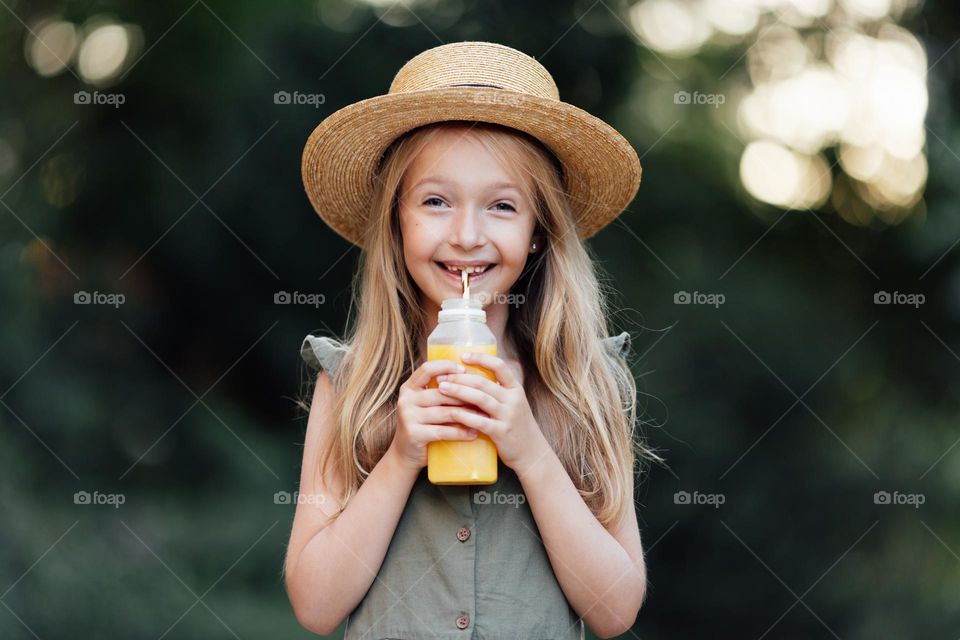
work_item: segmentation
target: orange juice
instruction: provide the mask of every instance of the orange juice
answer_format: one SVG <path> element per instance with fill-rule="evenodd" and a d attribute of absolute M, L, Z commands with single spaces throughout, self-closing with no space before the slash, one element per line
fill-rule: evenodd
<path fill-rule="evenodd" d="M 478 374 L 496 382 L 496 376 L 487 369 L 462 363 L 461 354 L 465 352 L 497 354 L 496 340 L 485 324 L 485 314 L 478 301 L 455 298 L 444 301 L 438 326 L 428 339 L 428 360 L 450 360 L 464 365 L 468 373 Z M 478 431 L 476 439 L 465 441 L 436 441 L 428 443 L 427 451 L 428 463 L 428 479 L 432 484 L 453 485 L 491 484 L 497 481 L 498 454 L 495 443 L 486 435 Z M 437 388 L 436 380 L 431 380 L 427 387 Z"/>

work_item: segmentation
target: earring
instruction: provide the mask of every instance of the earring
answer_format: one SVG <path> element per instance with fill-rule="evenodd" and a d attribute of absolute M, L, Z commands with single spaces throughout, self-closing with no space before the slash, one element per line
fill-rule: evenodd
<path fill-rule="evenodd" d="M 531 250 L 536 250 L 537 246 L 537 245 L 535 242 L 531 244 Z"/>

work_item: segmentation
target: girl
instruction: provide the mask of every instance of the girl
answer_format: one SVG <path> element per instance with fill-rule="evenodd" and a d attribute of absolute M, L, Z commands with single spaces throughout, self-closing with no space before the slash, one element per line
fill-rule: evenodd
<path fill-rule="evenodd" d="M 613 128 L 559 99 L 552 77 L 537 61 L 513 49 L 490 43 L 456 43 L 425 51 L 400 69 L 387 95 L 356 103 L 329 116 L 313 132 L 304 151 L 303 176 L 308 194 L 319 215 L 338 233 L 363 248 L 351 335 L 345 344 L 328 337 L 306 336 L 301 355 L 318 373 L 308 421 L 298 502 L 285 565 L 286 587 L 298 621 L 316 634 L 330 634 L 349 616 L 345 638 L 582 638 L 584 621 L 601 638 L 630 630 L 646 594 L 646 571 L 633 498 L 634 462 L 660 459 L 634 435 L 636 386 L 625 360 L 628 333 L 606 339 L 605 302 L 583 240 L 614 219 L 632 199 L 639 185 L 640 163 L 633 149 Z M 494 372 L 498 385 L 450 361 L 425 361 L 426 339 L 436 325 L 440 302 L 460 294 L 460 272 L 474 266 L 470 291 L 483 302 L 500 357 L 477 353 L 463 360 Z M 473 439 L 479 431 L 492 438 L 499 452 L 498 482 L 487 486 L 437 486 L 427 481 L 425 452 L 430 441 Z M 441 388 L 425 387 L 436 376 Z"/>

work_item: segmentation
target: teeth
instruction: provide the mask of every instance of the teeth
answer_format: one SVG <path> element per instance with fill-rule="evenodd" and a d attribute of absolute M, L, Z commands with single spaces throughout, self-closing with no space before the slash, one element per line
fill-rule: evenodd
<path fill-rule="evenodd" d="M 448 270 L 452 272 L 456 272 L 465 271 L 469 274 L 477 273 L 481 273 L 485 271 L 490 265 L 479 266 L 475 267 L 473 266 L 449 265 L 445 265 Z"/>

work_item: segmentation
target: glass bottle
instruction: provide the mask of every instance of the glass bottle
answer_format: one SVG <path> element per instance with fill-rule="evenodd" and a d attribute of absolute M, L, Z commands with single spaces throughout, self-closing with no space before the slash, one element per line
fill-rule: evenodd
<path fill-rule="evenodd" d="M 497 355 L 497 346 L 495 337 L 486 324 L 486 315 L 479 300 L 468 298 L 451 298 L 443 301 L 438 317 L 438 324 L 428 338 L 427 360 L 450 360 L 464 365 L 468 373 L 475 373 L 497 382 L 495 375 L 487 369 L 461 362 L 461 353 L 469 352 Z M 488 436 L 478 431 L 476 439 L 466 441 L 436 441 L 428 443 L 428 478 L 431 483 L 443 485 L 474 485 L 491 484 L 497 481 L 498 456 L 496 446 Z M 427 387 L 437 388 L 436 380 L 432 379 Z"/>

